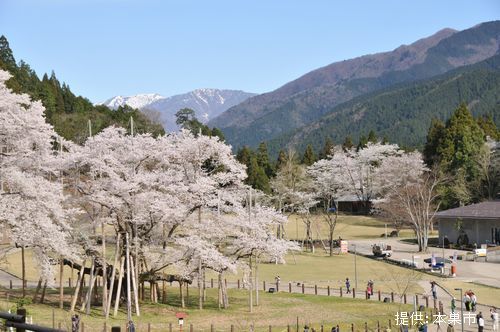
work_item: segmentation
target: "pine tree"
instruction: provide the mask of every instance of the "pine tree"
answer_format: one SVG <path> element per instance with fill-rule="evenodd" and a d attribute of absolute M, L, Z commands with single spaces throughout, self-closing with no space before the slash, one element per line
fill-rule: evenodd
<path fill-rule="evenodd" d="M 495 124 L 491 115 L 487 115 L 487 116 L 480 117 L 476 120 L 478 124 L 485 134 L 485 136 L 487 136 L 494 140 L 499 140 L 500 138 L 500 132 L 496 125 Z"/>
<path fill-rule="evenodd" d="M 368 138 L 367 140 L 366 136 L 362 135 L 363 136 L 360 136 L 359 142 L 356 149 L 358 150 L 356 151 L 358 151 L 366 147 L 368 143 Z"/>
<path fill-rule="evenodd" d="M 278 156 L 276 163 L 276 170 L 279 171 L 286 163 L 287 158 L 286 153 L 282 150 L 280 150 Z"/>
<path fill-rule="evenodd" d="M 252 155 L 252 151 L 251 150 L 248 146 L 243 146 L 245 147 L 240 148 L 237 153 L 236 158 L 240 163 L 246 165 L 248 169 L 248 167 L 249 167 Z"/>
<path fill-rule="evenodd" d="M 270 178 L 275 175 L 274 174 L 274 170 L 270 163 L 269 158 L 267 146 L 265 142 L 261 142 L 257 150 L 257 160 L 259 165 L 265 172 L 268 178 Z"/>
<path fill-rule="evenodd" d="M 465 104 L 461 104 L 454 113 L 447 123 L 443 139 L 439 145 L 437 150 L 441 157 L 441 165 L 444 171 L 451 174 L 455 174 L 460 169 L 464 169 L 467 180 L 473 180 L 478 174 L 478 166 L 476 160 L 479 155 L 484 142 L 484 133 L 475 120 Z"/>
<path fill-rule="evenodd" d="M 375 131 L 371 130 L 370 131 L 368 135 L 368 142 L 375 143 L 379 142 L 378 141 L 377 135 L 376 135 Z"/>
<path fill-rule="evenodd" d="M 246 183 L 251 186 L 255 189 L 259 189 L 268 194 L 271 190 L 269 182 L 269 179 L 265 173 L 265 172 L 259 165 L 256 156 L 252 156 L 247 170 L 248 178 L 247 176 Z"/>
<path fill-rule="evenodd" d="M 438 119 L 432 119 L 431 124 L 428 131 L 426 143 L 424 147 L 423 154 L 424 160 L 426 164 L 430 167 L 439 162 L 439 158 L 438 149 L 441 144 L 444 137 L 445 131 L 445 124 Z"/>
<path fill-rule="evenodd" d="M 353 144 L 351 136 L 346 136 L 344 141 L 342 145 L 343 150 L 346 151 L 351 150 L 353 148 L 354 144 Z"/>
<path fill-rule="evenodd" d="M 330 137 L 327 137 L 323 148 L 319 155 L 319 159 L 325 159 L 332 154 L 333 154 L 333 149 L 334 145 L 332 139 L 331 141 Z"/>
<path fill-rule="evenodd" d="M 316 157 L 313 148 L 311 144 L 308 144 L 305 151 L 302 159 L 302 163 L 308 166 L 309 166 L 315 163 L 313 162 L 316 162 Z"/>
<path fill-rule="evenodd" d="M 4 35 L 3 35 L 1 36 L 0 37 L 0 68 L 4 69 L 13 73 L 17 67 L 16 62 L 8 41 Z"/>

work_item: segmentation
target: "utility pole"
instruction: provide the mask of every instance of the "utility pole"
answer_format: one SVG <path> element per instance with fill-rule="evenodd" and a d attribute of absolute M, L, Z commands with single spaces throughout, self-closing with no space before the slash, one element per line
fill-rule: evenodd
<path fill-rule="evenodd" d="M 354 261 L 355 277 L 355 287 L 356 291 L 358 289 L 358 285 L 357 270 L 357 257 L 356 244 L 354 244 Z"/>
<path fill-rule="evenodd" d="M 130 258 L 129 239 L 129 235 L 127 231 L 126 236 L 126 267 L 127 271 L 126 275 L 127 291 L 127 317 L 128 321 L 131 321 L 132 317 L 131 312 L 131 299 L 130 288 L 131 284 L 130 275 Z"/>
<path fill-rule="evenodd" d="M 460 295 L 461 311 L 461 332 L 464 332 L 464 323 L 463 306 L 464 306 L 463 299 L 463 289 L 461 288 L 455 288 L 456 291 L 460 291 Z"/>

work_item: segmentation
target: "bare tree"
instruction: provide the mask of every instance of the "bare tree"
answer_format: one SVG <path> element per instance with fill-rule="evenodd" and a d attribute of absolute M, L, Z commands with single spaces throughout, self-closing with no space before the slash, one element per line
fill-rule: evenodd
<path fill-rule="evenodd" d="M 419 251 L 427 251 L 429 234 L 433 223 L 435 214 L 439 208 L 437 187 L 442 181 L 436 174 L 436 172 L 426 172 L 420 177 L 419 181 L 413 182 L 409 181 L 393 188 L 384 202 L 378 206 L 385 211 L 389 211 L 399 219 L 403 220 L 412 227 L 416 235 Z"/>

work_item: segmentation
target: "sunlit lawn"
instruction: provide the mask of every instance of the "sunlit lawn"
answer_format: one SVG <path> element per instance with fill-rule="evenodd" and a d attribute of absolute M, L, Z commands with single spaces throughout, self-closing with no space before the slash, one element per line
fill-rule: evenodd
<path fill-rule="evenodd" d="M 201 311 L 197 309 L 196 294 L 191 294 L 189 301 L 188 308 L 182 311 L 188 314 L 185 329 L 192 323 L 195 331 L 209 330 L 212 323 L 217 331 L 229 331 L 232 324 L 236 331 L 249 330 L 250 325 L 254 325 L 257 331 L 267 331 L 270 324 L 274 331 L 285 331 L 288 324 L 294 332 L 298 316 L 301 331 L 304 324 L 310 324 L 318 330 L 323 323 L 327 332 L 333 324 L 339 324 L 342 329 L 350 329 L 350 324 L 354 323 L 357 331 L 363 329 L 366 321 L 370 329 L 374 329 L 379 320 L 382 327 L 387 326 L 390 319 L 394 320 L 395 313 L 402 310 L 410 311 L 410 307 L 394 303 L 380 303 L 358 299 L 352 299 L 333 297 L 282 293 L 272 294 L 261 292 L 260 296 L 259 305 L 254 308 L 253 313 L 249 313 L 248 304 L 248 292 L 241 290 L 229 290 L 230 306 L 228 310 L 219 310 L 216 303 L 217 294 L 215 289 L 208 289 L 205 309 Z M 141 318 L 134 318 L 139 328 L 138 331 L 147 331 L 147 322 L 151 323 L 151 331 L 168 331 L 168 323 L 173 323 L 174 331 L 178 328 L 175 312 L 180 311 L 178 291 L 177 287 L 167 287 L 168 304 L 141 304 Z M 69 330 L 70 313 L 57 308 L 57 295 L 53 294 L 49 297 L 52 305 L 27 305 L 28 314 L 33 316 L 34 323 L 52 327 L 52 314 L 54 310 L 56 328 L 61 322 L 61 327 Z M 82 315 L 82 320 L 85 324 L 86 331 L 98 331 L 102 328 L 104 321 L 99 308 L 95 308 L 90 316 Z M 126 321 L 126 313 L 122 308 L 117 318 L 108 319 L 107 327 L 118 325 L 124 326 Z M 15 305 L 13 302 L 7 303 L 4 297 L 0 303 L 0 310 L 5 310 Z"/>

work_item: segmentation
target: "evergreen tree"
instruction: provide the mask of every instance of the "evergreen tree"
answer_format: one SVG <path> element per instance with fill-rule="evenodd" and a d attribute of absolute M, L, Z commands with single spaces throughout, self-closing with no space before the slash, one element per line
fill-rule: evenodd
<path fill-rule="evenodd" d="M 319 155 L 319 159 L 325 159 L 330 155 L 333 153 L 333 149 L 334 145 L 332 139 L 331 141 L 330 137 L 327 137 L 325 141 L 325 143 L 322 150 Z"/>
<path fill-rule="evenodd" d="M 426 164 L 430 167 L 439 162 L 439 158 L 438 149 L 441 144 L 445 134 L 445 124 L 438 119 L 433 118 L 431 124 L 428 131 L 426 143 L 424 147 L 423 154 L 424 160 Z"/>
<path fill-rule="evenodd" d="M 360 135 L 359 142 L 356 149 L 358 150 L 356 151 L 358 151 L 366 147 L 368 143 L 368 140 L 366 136 L 362 135 L 361 137 Z"/>
<path fill-rule="evenodd" d="M 4 35 L 0 36 L 0 68 L 2 68 L 11 72 L 13 72 L 16 68 L 16 62 L 8 41 Z"/>
<path fill-rule="evenodd" d="M 266 193 L 270 193 L 271 189 L 270 187 L 269 180 L 265 172 L 259 165 L 256 156 L 252 156 L 247 170 L 248 178 L 247 176 L 246 183 L 251 186 L 255 189 L 261 190 Z"/>
<path fill-rule="evenodd" d="M 342 145 L 343 150 L 346 151 L 351 150 L 353 148 L 354 144 L 353 144 L 351 136 L 346 136 Z"/>
<path fill-rule="evenodd" d="M 495 124 L 491 115 L 486 115 L 488 116 L 478 117 L 477 122 L 481 129 L 483 130 L 484 134 L 494 140 L 500 140 L 500 132 L 496 125 Z"/>
<path fill-rule="evenodd" d="M 312 145 L 310 144 L 308 144 L 305 151 L 302 159 L 302 163 L 307 166 L 309 166 L 313 164 L 317 161 Z"/>
<path fill-rule="evenodd" d="M 478 175 L 478 166 L 476 161 L 480 153 L 484 140 L 484 133 L 475 120 L 465 104 L 461 104 L 454 113 L 447 123 L 443 139 L 439 145 L 437 150 L 441 157 L 441 165 L 444 171 L 451 174 L 455 174 L 459 169 L 463 169 L 466 173 L 466 179 L 471 180 Z"/>
<path fill-rule="evenodd" d="M 196 119 L 194 110 L 187 108 L 183 108 L 176 112 L 175 116 L 176 118 L 176 124 L 184 128 L 184 126 L 188 125 L 190 121 Z"/>
<path fill-rule="evenodd" d="M 243 146 L 243 147 L 239 149 L 237 153 L 236 158 L 240 163 L 245 165 L 248 167 L 249 167 L 251 158 L 252 156 L 252 152 L 248 146 Z"/>
<path fill-rule="evenodd" d="M 261 142 L 257 150 L 257 160 L 259 165 L 265 172 L 268 178 L 270 178 L 275 175 L 274 174 L 274 170 L 269 160 L 269 156 L 267 146 L 265 142 Z"/>
<path fill-rule="evenodd" d="M 215 136 L 220 137 L 218 138 L 222 141 L 225 141 L 225 137 L 222 131 L 218 128 L 214 127 L 215 128 L 212 128 L 211 136 Z"/>
<path fill-rule="evenodd" d="M 280 150 L 278 156 L 276 163 L 276 170 L 278 171 L 286 164 L 287 158 L 286 153 L 282 150 Z"/>
<path fill-rule="evenodd" d="M 368 135 L 368 142 L 375 143 L 379 142 L 378 141 L 377 135 L 376 135 L 375 131 L 371 130 L 370 131 Z"/>

